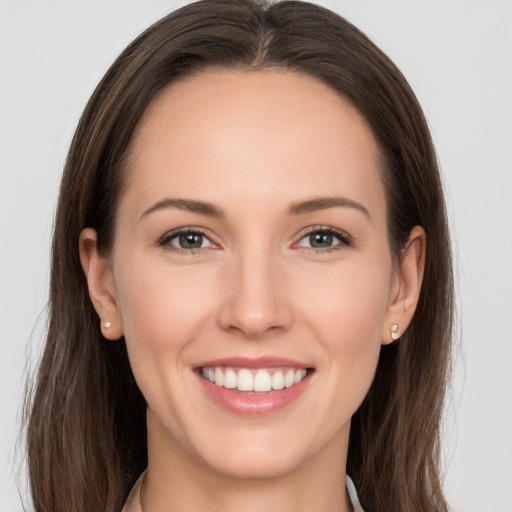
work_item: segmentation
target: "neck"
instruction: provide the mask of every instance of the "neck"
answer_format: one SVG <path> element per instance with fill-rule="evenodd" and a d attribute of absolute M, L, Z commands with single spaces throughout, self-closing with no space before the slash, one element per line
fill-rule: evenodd
<path fill-rule="evenodd" d="M 162 512 L 172 510 L 193 510 L 197 512 L 238 512 L 242 510 L 246 512 L 298 512 L 302 511 L 333 512 L 350 512 L 352 509 L 346 492 L 345 481 L 346 452 L 348 444 L 348 432 L 334 441 L 335 446 L 331 443 L 321 451 L 291 470 L 281 474 L 257 478 L 241 478 L 231 475 L 222 474 L 191 455 L 181 446 L 167 436 L 165 441 L 156 433 L 154 428 L 148 428 L 148 466 L 141 494 L 142 511 Z"/>

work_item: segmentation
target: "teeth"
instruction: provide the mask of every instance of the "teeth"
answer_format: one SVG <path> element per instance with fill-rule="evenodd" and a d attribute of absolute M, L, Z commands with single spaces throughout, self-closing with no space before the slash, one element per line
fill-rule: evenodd
<path fill-rule="evenodd" d="M 233 389 L 237 387 L 237 377 L 236 373 L 232 370 L 228 370 L 224 376 L 223 388 L 224 387 L 228 389 Z"/>
<path fill-rule="evenodd" d="M 273 382 L 272 378 L 268 372 L 264 370 L 258 370 L 254 378 L 254 383 L 253 390 L 259 392 L 266 392 L 271 390 L 273 386 L 272 385 Z"/>
<path fill-rule="evenodd" d="M 224 380 L 224 376 L 221 369 L 220 368 L 216 368 L 214 372 L 215 381 L 214 381 L 217 386 L 223 386 Z"/>
<path fill-rule="evenodd" d="M 294 384 L 296 384 L 300 382 L 306 375 L 306 370 L 297 370 L 295 371 L 294 380 Z"/>
<path fill-rule="evenodd" d="M 246 369 L 243 369 L 238 372 L 238 377 L 237 386 L 238 390 L 243 391 L 253 391 L 254 387 L 254 381 L 251 371 Z"/>
<path fill-rule="evenodd" d="M 249 392 L 253 391 L 258 392 L 268 392 L 272 390 L 280 390 L 284 388 L 289 388 L 300 382 L 307 376 L 307 369 L 292 369 L 275 370 L 260 369 L 256 370 L 244 369 L 240 369 L 236 370 L 231 368 L 218 367 L 212 368 L 202 367 L 202 377 L 218 386 L 230 389 L 237 389 L 240 391 Z"/>
<path fill-rule="evenodd" d="M 288 388 L 294 385 L 294 380 L 295 374 L 294 370 L 290 369 L 291 370 L 288 370 L 285 376 L 285 387 Z"/>
<path fill-rule="evenodd" d="M 284 377 L 281 371 L 277 371 L 272 377 L 272 389 L 277 390 L 283 389 L 284 387 Z"/>

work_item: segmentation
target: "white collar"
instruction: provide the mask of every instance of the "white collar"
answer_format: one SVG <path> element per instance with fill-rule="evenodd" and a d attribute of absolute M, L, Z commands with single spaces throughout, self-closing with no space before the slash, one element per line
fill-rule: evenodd
<path fill-rule="evenodd" d="M 140 499 L 140 489 L 141 485 L 145 472 L 144 472 L 135 484 L 125 505 L 122 512 L 141 512 Z M 354 484 L 350 476 L 346 475 L 346 486 L 353 508 L 354 512 L 364 512 L 360 504 Z"/>
<path fill-rule="evenodd" d="M 355 512 L 364 512 L 360 504 L 354 484 L 352 480 L 349 475 L 346 475 L 346 486 L 354 511 Z"/>

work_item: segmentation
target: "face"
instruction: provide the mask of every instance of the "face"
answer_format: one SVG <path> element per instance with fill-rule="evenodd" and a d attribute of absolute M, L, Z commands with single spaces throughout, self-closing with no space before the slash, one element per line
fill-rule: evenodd
<path fill-rule="evenodd" d="M 366 123 L 346 101 L 319 81 L 292 73 L 276 70 L 252 72 L 216 71 L 200 75 L 166 89 L 151 105 L 139 123 L 133 143 L 126 188 L 119 205 L 114 246 L 108 260 L 115 302 L 135 378 L 148 404 L 148 441 L 220 473 L 246 477 L 279 475 L 326 456 L 340 457 L 347 447 L 351 417 L 361 403 L 373 379 L 381 344 L 388 341 L 392 307 L 399 285 L 387 239 L 385 195 L 379 165 L 377 145 Z"/>

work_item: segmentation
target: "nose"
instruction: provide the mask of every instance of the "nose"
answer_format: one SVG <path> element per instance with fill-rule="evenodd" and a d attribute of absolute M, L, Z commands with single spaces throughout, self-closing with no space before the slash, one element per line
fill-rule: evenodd
<path fill-rule="evenodd" d="M 292 320 L 292 310 L 286 284 L 284 262 L 279 261 L 279 258 L 270 254 L 253 254 L 241 255 L 233 260 L 226 273 L 223 287 L 226 292 L 221 304 L 219 319 L 222 328 L 249 339 L 257 340 L 263 338 L 269 334 L 285 330 L 290 327 Z"/>

